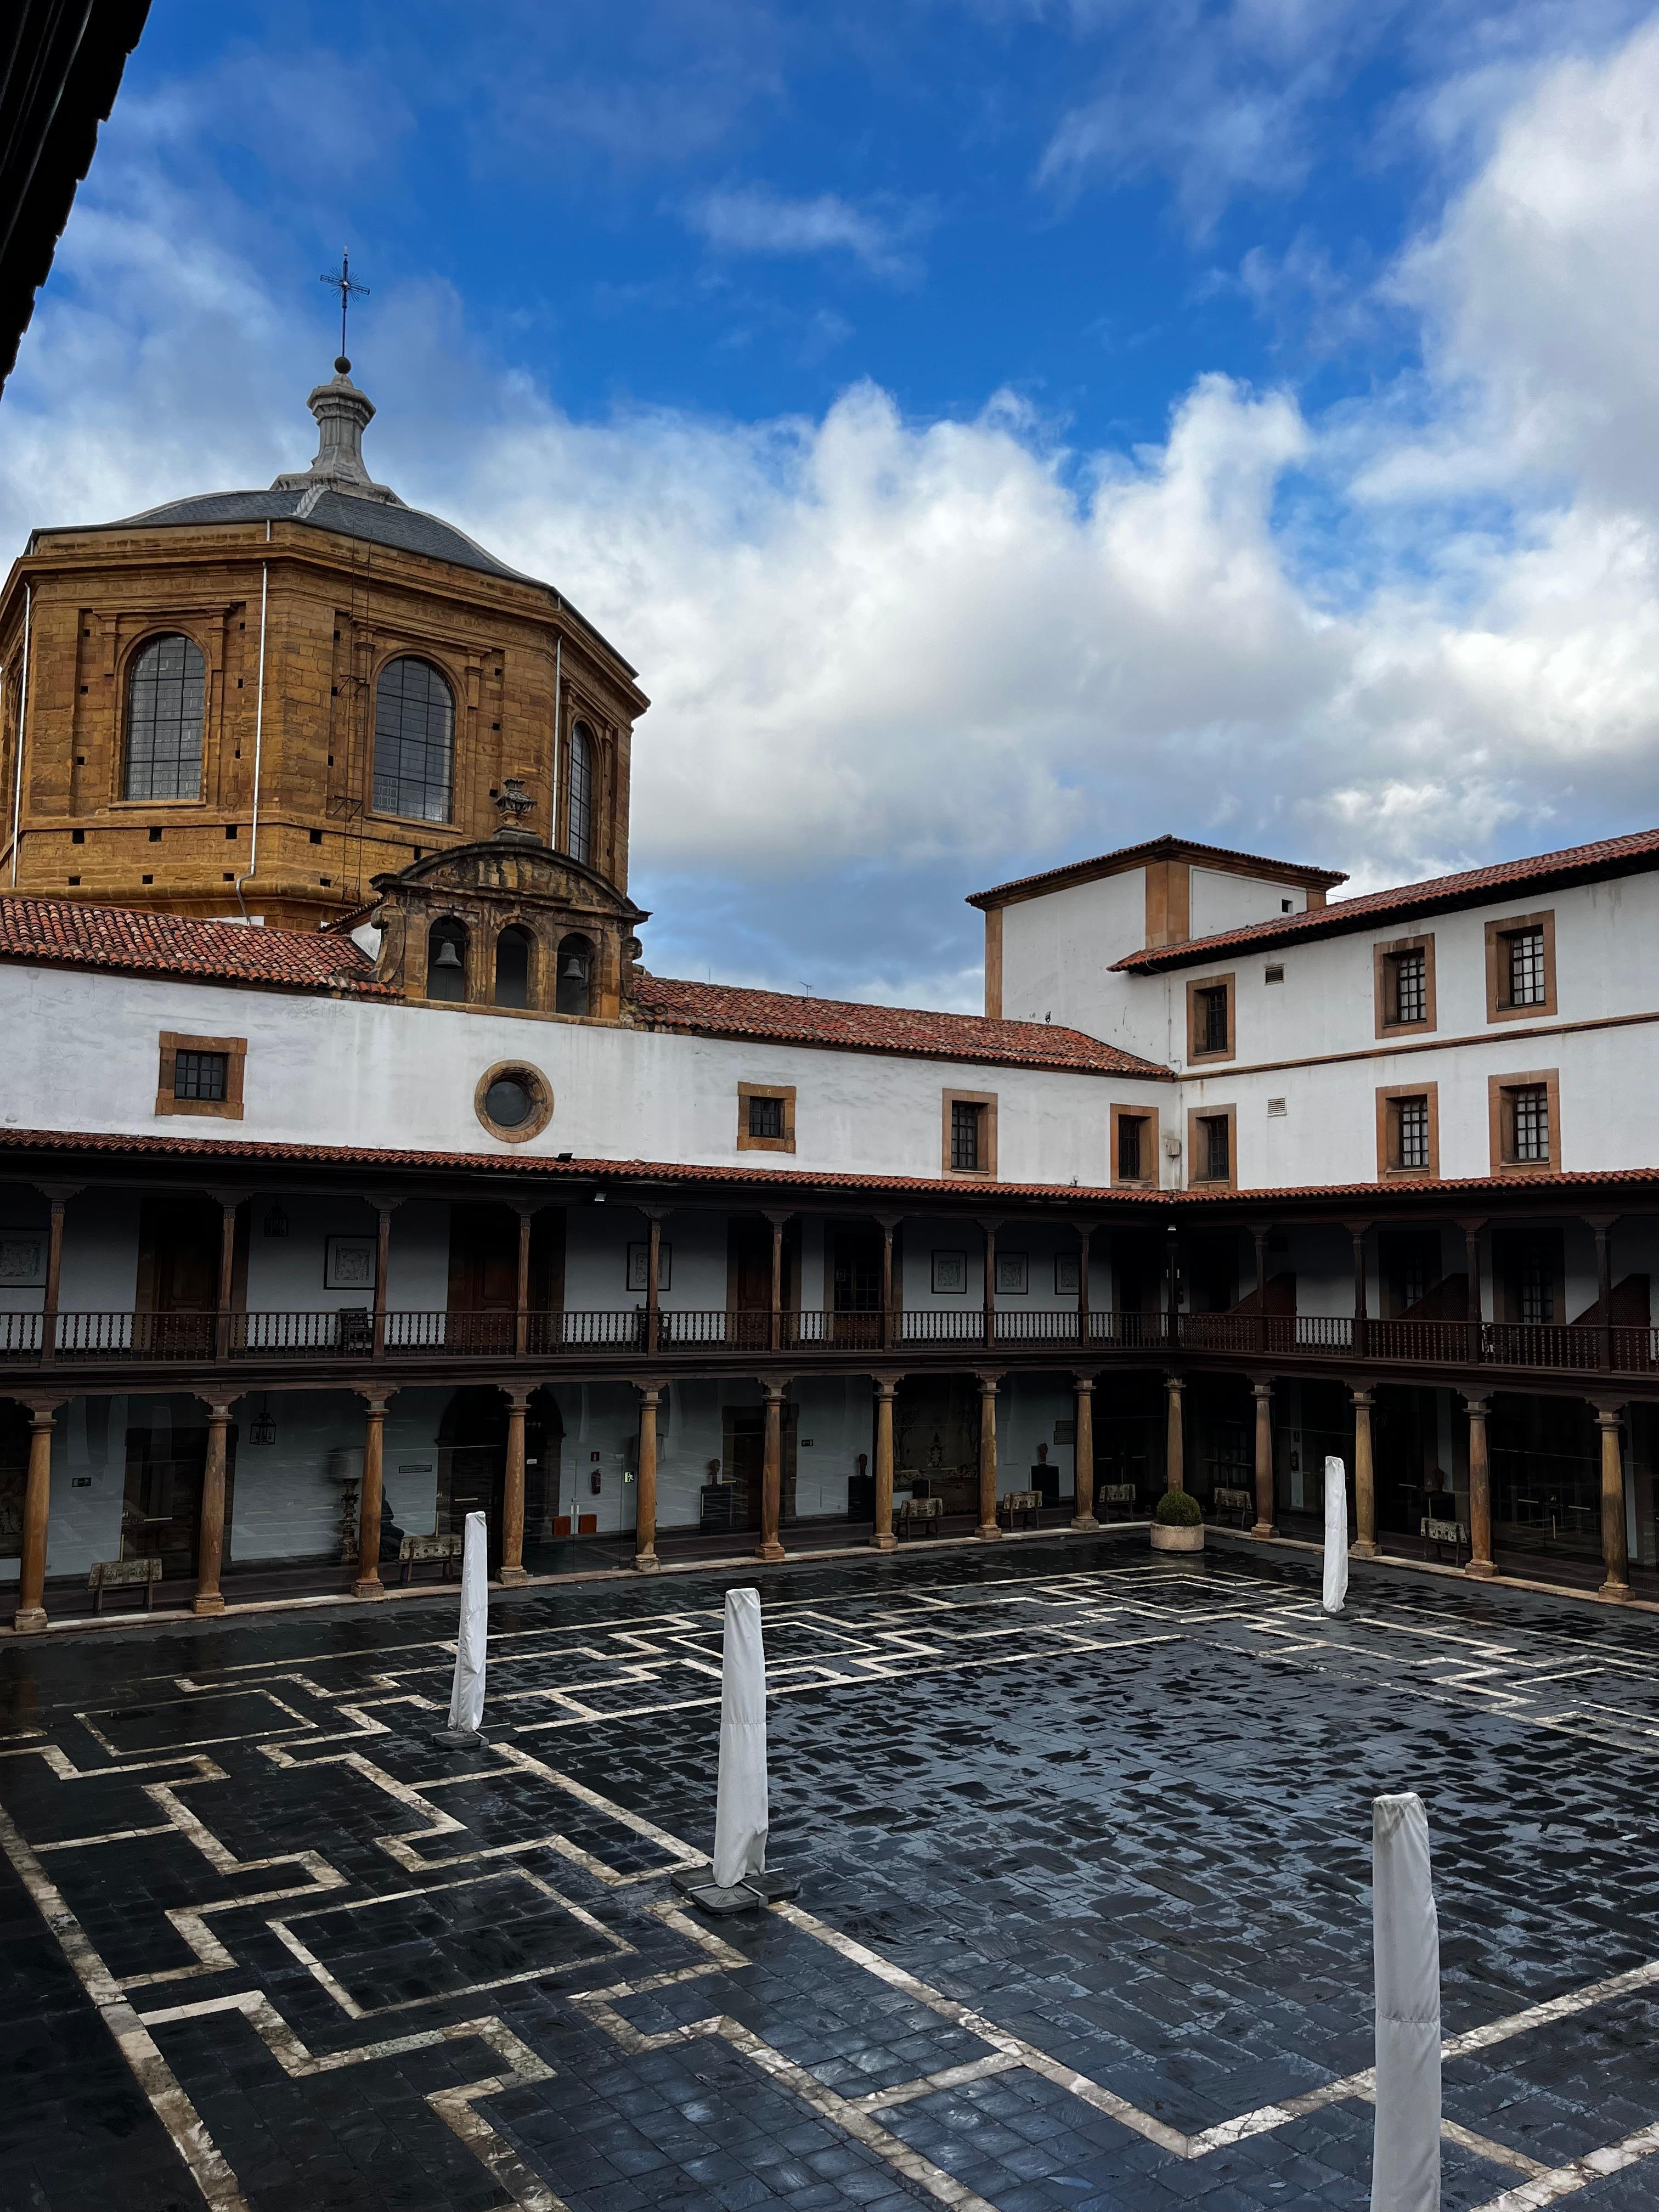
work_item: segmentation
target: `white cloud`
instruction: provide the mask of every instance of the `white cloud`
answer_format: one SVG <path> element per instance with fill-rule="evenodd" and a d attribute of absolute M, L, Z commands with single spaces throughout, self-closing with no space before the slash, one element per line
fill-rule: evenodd
<path fill-rule="evenodd" d="M 688 222 L 714 247 L 727 252 L 773 256 L 848 254 L 876 276 L 902 282 L 920 273 L 912 243 L 927 222 L 926 212 L 912 207 L 890 214 L 859 207 L 832 191 L 808 197 L 787 197 L 761 185 L 718 189 L 703 195 L 687 210 Z"/>

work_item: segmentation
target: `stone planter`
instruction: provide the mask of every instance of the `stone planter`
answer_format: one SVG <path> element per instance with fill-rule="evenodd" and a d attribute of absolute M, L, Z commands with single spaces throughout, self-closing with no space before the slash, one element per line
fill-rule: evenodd
<path fill-rule="evenodd" d="M 1206 1531 L 1202 1523 L 1192 1526 L 1166 1525 L 1154 1521 L 1151 1525 L 1151 1547 L 1156 1551 L 1190 1553 L 1204 1550 Z"/>

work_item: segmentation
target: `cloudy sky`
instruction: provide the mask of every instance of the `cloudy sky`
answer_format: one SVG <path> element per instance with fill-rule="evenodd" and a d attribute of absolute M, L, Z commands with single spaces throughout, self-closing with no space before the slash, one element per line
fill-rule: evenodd
<path fill-rule="evenodd" d="M 1659 822 L 1659 13 L 1609 0 L 339 0 L 238 7 L 158 0 L 0 409 L 0 539 L 15 547 L 32 524 L 103 520 L 188 490 L 264 483 L 314 448 L 302 396 L 336 349 L 322 271 L 346 245 L 370 286 L 349 349 L 380 410 L 368 445 L 376 475 L 568 592 L 637 665 L 653 703 L 635 745 L 634 884 L 659 971 L 938 1006 L 978 1003 L 979 927 L 967 891 L 1164 830 L 1349 869 L 1358 889 Z"/>

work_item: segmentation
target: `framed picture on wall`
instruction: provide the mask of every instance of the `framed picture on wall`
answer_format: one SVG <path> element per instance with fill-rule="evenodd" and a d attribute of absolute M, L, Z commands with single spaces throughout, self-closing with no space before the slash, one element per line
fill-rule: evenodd
<path fill-rule="evenodd" d="M 1023 1296 L 1029 1294 L 1029 1256 L 1024 1253 L 1000 1253 L 995 1261 L 995 1291 L 999 1296 Z"/>
<path fill-rule="evenodd" d="M 644 1294 L 648 1291 L 649 1246 L 647 1243 L 629 1243 L 627 1249 L 627 1287 L 629 1291 Z M 665 1240 L 659 1247 L 658 1285 L 659 1291 L 667 1291 L 672 1285 L 672 1245 Z"/>
<path fill-rule="evenodd" d="M 1056 1255 L 1054 1263 L 1054 1291 L 1058 1297 L 1075 1297 L 1079 1293 L 1080 1281 L 1079 1255 Z"/>
<path fill-rule="evenodd" d="M 932 1254 L 932 1290 L 934 1295 L 965 1295 L 967 1288 L 967 1256 L 965 1252 L 934 1249 Z"/>
<path fill-rule="evenodd" d="M 329 1236 L 325 1241 L 325 1287 L 332 1290 L 373 1290 L 376 1274 L 376 1238 L 373 1236 Z"/>
<path fill-rule="evenodd" d="M 45 1230 L 0 1228 L 0 1291 L 44 1285 L 47 1265 L 48 1232 Z"/>

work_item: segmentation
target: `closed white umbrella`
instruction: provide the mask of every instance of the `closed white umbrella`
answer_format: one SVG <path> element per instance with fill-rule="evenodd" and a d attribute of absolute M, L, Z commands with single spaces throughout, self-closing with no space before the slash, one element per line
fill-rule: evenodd
<path fill-rule="evenodd" d="M 488 1542 L 486 1515 L 474 1510 L 465 1516 L 459 1632 L 447 1727 L 434 1739 L 448 1747 L 465 1747 L 478 1742 L 484 1702 L 488 1626 Z"/>
<path fill-rule="evenodd" d="M 1345 1462 L 1334 1455 L 1325 1459 L 1324 1491 L 1325 1538 L 1322 1607 L 1328 1615 L 1343 1611 L 1348 1579 L 1348 1527 Z"/>
<path fill-rule="evenodd" d="M 1439 1945 L 1425 1810 L 1418 1795 L 1407 1793 L 1373 1800 L 1373 1889 L 1376 2003 L 1376 2093 L 1371 2212 L 1439 2212 L 1442 2100 Z"/>
<path fill-rule="evenodd" d="M 769 1817 L 767 1769 L 766 1682 L 760 1601 L 757 1589 L 746 1587 L 727 1590 L 725 1606 L 721 1709 L 713 1881 L 719 1889 L 734 1889 L 750 1875 L 763 1873 Z"/>

